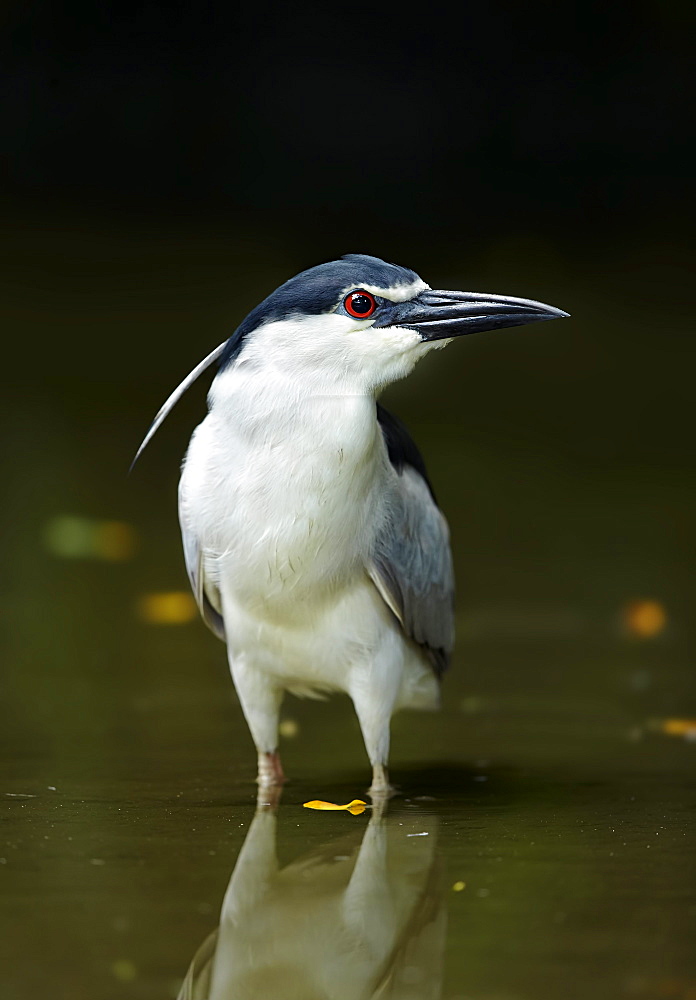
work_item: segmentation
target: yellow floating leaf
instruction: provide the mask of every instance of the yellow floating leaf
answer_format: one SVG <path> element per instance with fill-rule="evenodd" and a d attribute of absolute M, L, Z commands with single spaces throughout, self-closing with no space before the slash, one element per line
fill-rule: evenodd
<path fill-rule="evenodd" d="M 663 605 L 658 601 L 650 599 L 639 599 L 628 602 L 622 609 L 622 619 L 624 627 L 628 634 L 639 639 L 647 639 L 655 637 L 665 630 L 667 622 L 667 614 Z"/>
<path fill-rule="evenodd" d="M 352 800 L 350 803 L 343 805 L 336 804 L 320 800 L 312 800 L 303 804 L 305 808 L 316 810 L 343 811 L 347 811 L 354 815 L 358 815 L 364 812 L 366 808 L 366 803 L 361 800 Z"/>
<path fill-rule="evenodd" d="M 458 892 L 463 891 L 466 887 L 466 883 L 460 880 L 455 882 L 452 887 L 453 891 Z"/>
<path fill-rule="evenodd" d="M 674 736 L 683 736 L 690 739 L 696 738 L 696 719 L 670 718 L 663 720 L 660 727 L 663 733 Z"/>
<path fill-rule="evenodd" d="M 186 624 L 198 617 L 198 609 L 194 599 L 190 593 L 182 591 L 173 591 L 171 592 L 159 592 L 142 595 L 137 606 L 137 614 L 140 619 L 150 624 L 163 625 L 177 625 Z"/>
<path fill-rule="evenodd" d="M 359 815 L 363 813 L 366 808 L 366 804 L 360 800 L 354 800 L 346 806 L 346 811 L 350 812 L 353 815 Z"/>

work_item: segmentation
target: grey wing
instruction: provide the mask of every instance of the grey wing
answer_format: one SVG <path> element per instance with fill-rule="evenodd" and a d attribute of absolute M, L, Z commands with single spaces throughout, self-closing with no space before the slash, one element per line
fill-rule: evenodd
<path fill-rule="evenodd" d="M 395 474 L 396 483 L 394 495 L 386 520 L 377 538 L 368 571 L 383 598 L 401 624 L 407 636 L 423 647 L 436 674 L 440 676 L 448 665 L 454 642 L 454 577 L 447 524 L 433 497 L 428 483 L 422 474 L 407 461 L 394 454 L 394 444 L 380 419 Z"/>
<path fill-rule="evenodd" d="M 179 505 L 180 522 L 185 562 L 193 593 L 204 621 L 217 637 L 224 641 L 226 639 L 223 619 L 221 611 L 222 606 L 219 592 L 216 585 L 206 577 L 204 556 L 202 546 L 198 538 L 185 523 L 180 500 Z"/>

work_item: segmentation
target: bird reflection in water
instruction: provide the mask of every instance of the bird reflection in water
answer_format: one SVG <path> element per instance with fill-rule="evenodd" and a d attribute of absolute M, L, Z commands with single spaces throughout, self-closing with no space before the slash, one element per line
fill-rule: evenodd
<path fill-rule="evenodd" d="M 179 1000 L 370 1000 L 436 1000 L 440 997 L 446 918 L 436 846 L 437 824 L 435 817 L 409 813 L 386 817 L 383 808 L 375 809 L 366 827 L 304 855 L 281 869 L 276 851 L 278 817 L 275 807 L 259 805 L 233 871 L 222 905 L 219 929 L 206 940 L 194 956 L 179 994 Z"/>

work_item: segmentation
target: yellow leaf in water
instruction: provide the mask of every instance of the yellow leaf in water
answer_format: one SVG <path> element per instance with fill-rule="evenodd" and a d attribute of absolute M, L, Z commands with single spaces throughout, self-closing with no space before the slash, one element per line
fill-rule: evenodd
<path fill-rule="evenodd" d="M 344 808 L 353 815 L 359 815 L 363 813 L 366 808 L 366 804 L 361 800 L 354 800 Z"/>
<path fill-rule="evenodd" d="M 669 718 L 662 721 L 661 728 L 665 734 L 675 736 L 683 736 L 688 739 L 692 739 L 696 738 L 696 719 Z"/>
<path fill-rule="evenodd" d="M 138 617 L 149 624 L 162 625 L 178 625 L 187 624 L 198 618 L 198 609 L 193 597 L 189 592 L 179 591 L 159 592 L 144 594 L 140 599 L 137 606 Z"/>
<path fill-rule="evenodd" d="M 621 613 L 624 628 L 630 636 L 640 639 L 649 639 L 657 636 L 664 631 L 667 623 L 667 614 L 663 605 L 658 601 L 650 599 L 638 599 L 629 602 L 624 606 Z"/>
<path fill-rule="evenodd" d="M 312 800 L 303 804 L 305 808 L 316 810 L 343 811 L 347 811 L 354 815 L 358 815 L 364 812 L 366 808 L 366 803 L 361 800 L 352 800 L 350 803 L 343 805 L 336 804 L 320 800 Z"/>

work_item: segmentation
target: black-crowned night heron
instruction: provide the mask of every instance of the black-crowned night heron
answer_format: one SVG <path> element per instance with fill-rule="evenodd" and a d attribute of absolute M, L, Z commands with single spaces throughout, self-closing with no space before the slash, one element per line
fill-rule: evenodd
<path fill-rule="evenodd" d="M 422 357 L 461 335 L 564 317 L 567 313 L 536 301 L 497 295 L 431 289 L 415 272 L 366 255 L 351 255 L 300 273 L 276 289 L 189 375 L 162 407 L 141 447 L 141 451 L 176 401 L 200 373 L 217 360 L 220 367 L 209 392 L 209 413 L 192 435 L 180 482 L 179 511 L 187 569 L 204 621 L 227 645 L 231 673 L 258 752 L 259 784 L 274 784 L 284 780 L 278 752 L 278 716 L 284 691 L 310 696 L 332 691 L 346 691 L 353 699 L 373 772 L 371 794 L 386 794 L 391 715 L 401 707 L 436 708 L 441 680 L 453 647 L 453 576 L 447 524 L 435 501 L 421 456 L 403 425 L 375 401 L 384 386 L 407 376 Z"/>

